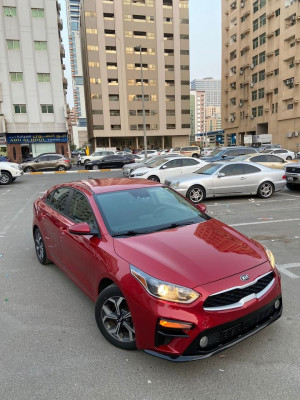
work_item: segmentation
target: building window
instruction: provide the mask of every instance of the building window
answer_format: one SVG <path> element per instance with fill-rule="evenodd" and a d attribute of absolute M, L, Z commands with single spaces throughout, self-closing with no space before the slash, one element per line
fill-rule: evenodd
<path fill-rule="evenodd" d="M 257 37 L 253 39 L 253 49 L 257 48 L 259 44 L 258 45 L 259 41 L 258 43 L 258 37 Z"/>
<path fill-rule="evenodd" d="M 174 86 L 175 82 L 174 80 L 165 80 L 165 86 Z"/>
<path fill-rule="evenodd" d="M 44 9 L 42 8 L 32 8 L 32 17 L 35 18 L 44 18 Z"/>
<path fill-rule="evenodd" d="M 90 83 L 95 84 L 101 84 L 101 79 L 99 78 L 90 78 Z"/>
<path fill-rule="evenodd" d="M 116 70 L 117 68 L 117 63 L 111 62 L 107 62 L 107 69 L 112 70 Z"/>
<path fill-rule="evenodd" d="M 93 130 L 104 130 L 104 125 L 93 125 Z"/>
<path fill-rule="evenodd" d="M 263 34 L 259 36 L 259 40 L 261 46 L 262 45 L 266 43 L 266 33 L 263 33 Z"/>
<path fill-rule="evenodd" d="M 25 114 L 27 113 L 26 104 L 14 104 L 14 112 L 17 114 Z"/>
<path fill-rule="evenodd" d="M 275 77 L 276 76 L 279 75 L 279 69 L 275 69 L 274 72 Z"/>
<path fill-rule="evenodd" d="M 109 80 L 108 78 L 108 85 L 118 85 L 118 79 L 114 78 L 110 78 Z"/>
<path fill-rule="evenodd" d="M 34 42 L 35 46 L 35 50 L 47 50 L 47 42 L 45 41 L 36 41 Z"/>
<path fill-rule="evenodd" d="M 91 94 L 91 99 L 102 99 L 102 98 L 101 94 Z"/>
<path fill-rule="evenodd" d="M 181 95 L 181 100 L 190 100 L 190 95 Z M 174 98 L 175 101 L 175 96 L 173 96 Z"/>
<path fill-rule="evenodd" d="M 279 49 L 276 49 L 274 53 L 276 57 L 277 56 L 279 55 Z"/>
<path fill-rule="evenodd" d="M 293 109 L 294 106 L 293 103 L 289 103 L 288 105 L 287 103 L 287 110 L 289 110 Z"/>
<path fill-rule="evenodd" d="M 259 71 L 259 81 L 261 81 L 265 80 L 265 70 L 261 70 L 263 71 Z"/>
<path fill-rule="evenodd" d="M 252 92 L 252 101 L 258 100 L 257 99 L 257 90 L 253 91 Z"/>
<path fill-rule="evenodd" d="M 43 114 L 53 114 L 54 112 L 53 105 L 41 105 L 41 110 Z"/>
<path fill-rule="evenodd" d="M 275 88 L 274 90 L 274 94 L 278 94 L 278 88 Z"/>
<path fill-rule="evenodd" d="M 276 30 L 275 31 L 275 36 L 279 36 L 280 34 L 280 28 Z"/>
<path fill-rule="evenodd" d="M 104 20 L 114 20 L 114 14 L 112 13 L 103 13 Z"/>
<path fill-rule="evenodd" d="M 97 29 L 87 28 L 86 31 L 87 34 L 98 34 L 98 30 Z"/>
<path fill-rule="evenodd" d="M 7 49 L 10 50 L 16 50 L 20 49 L 20 41 L 18 40 L 9 40 L 5 41 L 7 42 Z"/>
<path fill-rule="evenodd" d="M 173 101 L 171 102 L 175 101 L 175 95 L 167 95 L 166 94 L 165 99 L 167 102 L 169 101 Z"/>
<path fill-rule="evenodd" d="M 264 97 L 264 88 L 260 88 L 259 90 L 258 88 L 258 97 L 259 99 L 263 99 Z"/>
<path fill-rule="evenodd" d="M 265 61 L 265 52 L 263 52 L 259 54 L 259 64 L 266 62 Z"/>
<path fill-rule="evenodd" d="M 266 0 L 260 0 L 260 9 L 264 7 L 266 4 Z"/>
<path fill-rule="evenodd" d="M 258 0 L 254 2 L 253 5 L 253 13 L 256 13 L 259 9 L 259 4 Z"/>
<path fill-rule="evenodd" d="M 89 67 L 100 67 L 100 63 L 98 62 L 88 62 Z"/>
<path fill-rule="evenodd" d="M 182 109 L 181 112 L 181 114 L 188 114 L 189 115 L 190 114 L 190 110 L 188 109 L 189 110 L 185 109 Z"/>
<path fill-rule="evenodd" d="M 110 116 L 120 116 L 120 110 L 110 110 Z"/>
<path fill-rule="evenodd" d="M 86 11 L 85 14 L 86 17 L 96 17 L 96 12 L 90 11 Z"/>
<path fill-rule="evenodd" d="M 50 73 L 39 73 L 37 74 L 38 78 L 38 82 L 50 82 Z"/>
<path fill-rule="evenodd" d="M 4 11 L 4 16 L 9 17 L 15 17 L 17 16 L 17 12 L 16 7 L 3 7 Z"/>
<path fill-rule="evenodd" d="M 256 55 L 252 57 L 252 62 L 253 66 L 259 65 L 258 64 L 258 55 Z"/>
<path fill-rule="evenodd" d="M 168 17 L 164 17 L 163 20 L 164 23 L 171 24 L 173 22 L 173 18 Z"/>
<path fill-rule="evenodd" d="M 106 53 L 116 53 L 116 46 L 106 46 L 105 49 L 106 49 Z M 98 50 L 98 46 L 93 46 L 96 47 L 97 47 L 97 51 Z"/>
<path fill-rule="evenodd" d="M 183 124 L 181 125 L 183 129 L 186 128 L 190 128 L 190 124 Z"/>
<path fill-rule="evenodd" d="M 166 110 L 166 115 L 169 116 L 175 116 L 175 110 Z"/>
<path fill-rule="evenodd" d="M 117 124 L 113 124 L 115 125 L 111 125 L 111 130 L 121 130 L 121 125 Z"/>
<path fill-rule="evenodd" d="M 189 24 L 189 19 L 180 19 L 180 23 L 185 24 Z"/>
<path fill-rule="evenodd" d="M 137 130 L 137 125 L 130 125 L 130 130 Z"/>
<path fill-rule="evenodd" d="M 180 34 L 180 39 L 184 40 L 188 40 L 189 39 L 189 35 L 187 34 Z"/>
<path fill-rule="evenodd" d="M 92 114 L 95 115 L 102 115 L 103 114 L 103 110 L 92 110 Z"/>
<path fill-rule="evenodd" d="M 173 3 L 173 0 L 163 0 L 163 8 L 165 8 L 172 7 Z"/>
<path fill-rule="evenodd" d="M 168 129 L 176 129 L 176 124 L 167 124 L 166 127 Z"/>
<path fill-rule="evenodd" d="M 264 14 L 260 16 L 259 19 L 259 26 L 261 27 L 265 25 L 266 23 L 266 14 Z"/>
<path fill-rule="evenodd" d="M 23 73 L 21 72 L 11 72 L 10 75 L 11 81 L 14 82 L 23 82 Z"/>
<path fill-rule="evenodd" d="M 109 101 L 119 101 L 119 95 L 117 94 L 109 94 Z"/>
<path fill-rule="evenodd" d="M 277 18 L 280 14 L 280 8 L 275 11 L 275 15 Z"/>
<path fill-rule="evenodd" d="M 253 31 L 256 31 L 258 28 L 258 19 L 257 19 L 253 21 Z"/>
<path fill-rule="evenodd" d="M 180 50 L 180 54 L 183 55 L 189 55 L 189 50 Z"/>
<path fill-rule="evenodd" d="M 256 117 L 257 115 L 257 109 L 256 108 L 252 108 L 252 117 Z"/>
<path fill-rule="evenodd" d="M 263 106 L 259 106 L 258 108 L 258 112 L 257 115 L 259 116 L 263 116 Z"/>

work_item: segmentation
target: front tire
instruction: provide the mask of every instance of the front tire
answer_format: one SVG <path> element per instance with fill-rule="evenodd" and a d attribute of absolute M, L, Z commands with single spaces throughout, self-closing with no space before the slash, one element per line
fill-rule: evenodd
<path fill-rule="evenodd" d="M 258 189 L 257 194 L 258 197 L 266 199 L 270 197 L 273 193 L 274 192 L 274 188 L 272 183 L 267 181 L 268 182 L 265 182 L 261 183 Z"/>
<path fill-rule="evenodd" d="M 194 158 L 199 158 L 199 155 L 196 153 L 191 156 Z"/>
<path fill-rule="evenodd" d="M 112 344 L 115 346 L 125 350 L 131 350 L 136 349 L 135 331 L 130 311 L 125 298 L 118 287 L 114 283 L 105 289 L 99 294 L 95 307 L 95 316 L 98 327 L 103 336 Z"/>
<path fill-rule="evenodd" d="M 37 228 L 34 232 L 34 238 L 36 254 L 39 261 L 42 265 L 45 265 L 50 263 L 51 261 L 47 258 L 47 254 L 43 238 L 42 237 L 40 230 Z"/>
<path fill-rule="evenodd" d="M 160 179 L 156 176 L 151 176 L 146 179 L 151 180 L 156 182 L 160 182 Z"/>
<path fill-rule="evenodd" d="M 206 194 L 205 190 L 202 186 L 198 185 L 193 185 L 187 192 L 187 193 L 186 197 L 195 204 L 198 204 L 205 200 Z"/>
<path fill-rule="evenodd" d="M 11 183 L 12 183 L 12 179 L 13 179 L 11 174 L 10 173 L 6 171 L 2 171 L 0 177 L 0 184 L 3 185 L 7 185 Z"/>
<path fill-rule="evenodd" d="M 25 169 L 24 167 L 24 172 L 27 173 L 34 172 L 34 169 L 31 167 L 26 167 Z"/>

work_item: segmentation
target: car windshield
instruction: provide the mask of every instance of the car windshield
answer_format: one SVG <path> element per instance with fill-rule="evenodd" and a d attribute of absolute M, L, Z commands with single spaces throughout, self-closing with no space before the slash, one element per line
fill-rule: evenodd
<path fill-rule="evenodd" d="M 165 187 L 145 187 L 147 188 L 131 189 L 94 195 L 104 221 L 110 235 L 116 237 L 127 237 L 137 235 L 147 234 L 186 225 L 197 224 L 211 218 L 203 213 L 198 209 L 177 193 L 169 188 Z"/>
<path fill-rule="evenodd" d="M 158 158 L 160 159 L 156 159 L 153 163 L 149 163 L 148 162 L 147 167 L 151 168 L 155 168 L 160 166 L 165 163 L 165 162 L 169 160 L 166 158 Z"/>
<path fill-rule="evenodd" d="M 141 161 L 146 164 L 148 165 L 146 166 L 148 166 L 156 162 L 156 161 L 161 159 L 160 155 L 159 157 L 147 157 L 145 162 L 145 160 Z"/>
<path fill-rule="evenodd" d="M 213 157 L 218 155 L 225 150 L 223 149 L 215 149 L 210 155 L 210 157 Z"/>
<path fill-rule="evenodd" d="M 212 175 L 213 174 L 224 165 L 222 164 L 220 164 L 210 163 L 202 167 L 193 173 L 199 174 L 210 175 Z"/>

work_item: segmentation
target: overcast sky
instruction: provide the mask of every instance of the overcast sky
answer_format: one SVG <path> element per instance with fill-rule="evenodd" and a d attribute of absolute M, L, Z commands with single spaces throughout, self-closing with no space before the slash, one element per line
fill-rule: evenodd
<path fill-rule="evenodd" d="M 212 77 L 216 79 L 221 79 L 221 0 L 190 0 L 190 79 L 192 80 L 197 78 Z M 64 21 L 63 38 L 66 51 L 66 57 L 65 62 L 67 70 L 65 74 L 69 82 L 68 101 L 71 107 L 73 106 L 73 97 L 72 93 L 69 54 L 66 14 L 66 0 L 60 0 L 62 7 L 62 17 Z"/>

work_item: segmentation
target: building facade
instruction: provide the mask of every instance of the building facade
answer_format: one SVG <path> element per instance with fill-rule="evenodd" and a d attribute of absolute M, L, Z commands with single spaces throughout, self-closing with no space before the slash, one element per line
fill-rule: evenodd
<path fill-rule="evenodd" d="M 189 18 L 188 0 L 124 0 L 120 1 L 106 0 L 82 0 L 82 44 L 85 57 L 83 61 L 89 141 L 92 147 L 121 147 L 143 148 L 143 141 L 142 75 L 143 75 L 147 140 L 147 148 L 184 146 L 189 143 L 190 127 Z"/>
<path fill-rule="evenodd" d="M 76 124 L 72 124 L 72 129 L 74 133 L 74 138 L 80 138 L 80 140 L 76 140 L 75 146 L 80 146 L 88 141 L 87 134 L 87 125 L 86 116 L 85 99 L 83 77 L 81 48 L 80 31 L 80 13 L 81 9 L 80 0 L 67 0 L 66 4 L 67 8 L 67 14 L 69 38 L 70 60 L 71 65 L 72 81 L 74 104 L 74 109 L 76 120 Z"/>
<path fill-rule="evenodd" d="M 199 79 L 195 79 L 191 81 L 191 90 L 200 91 L 205 92 L 205 105 L 206 107 L 213 106 L 221 106 L 221 80 L 214 79 L 210 77 L 209 78 Z"/>
<path fill-rule="evenodd" d="M 222 0 L 222 9 L 222 123 L 225 130 L 225 143 L 230 143 L 235 135 L 237 144 L 247 144 L 262 143 L 266 141 L 280 144 L 284 147 L 294 151 L 299 151 L 300 135 L 300 58 L 299 54 L 300 44 L 300 2 L 293 0 L 250 0 Z"/>
<path fill-rule="evenodd" d="M 191 127 L 192 135 L 205 132 L 205 120 L 206 116 L 205 109 L 205 92 L 203 91 L 199 91 L 191 90 L 190 92 L 191 104 Z"/>
<path fill-rule="evenodd" d="M 30 154 L 34 156 L 46 152 L 57 152 L 68 155 L 68 140 L 66 118 L 65 90 L 68 85 L 63 75 L 62 62 L 64 51 L 59 33 L 62 28 L 62 22 L 59 16 L 60 6 L 56 0 L 2 0 L 0 10 L 0 134 L 5 135 L 8 157 L 14 161 L 21 162 L 23 158 Z"/>

